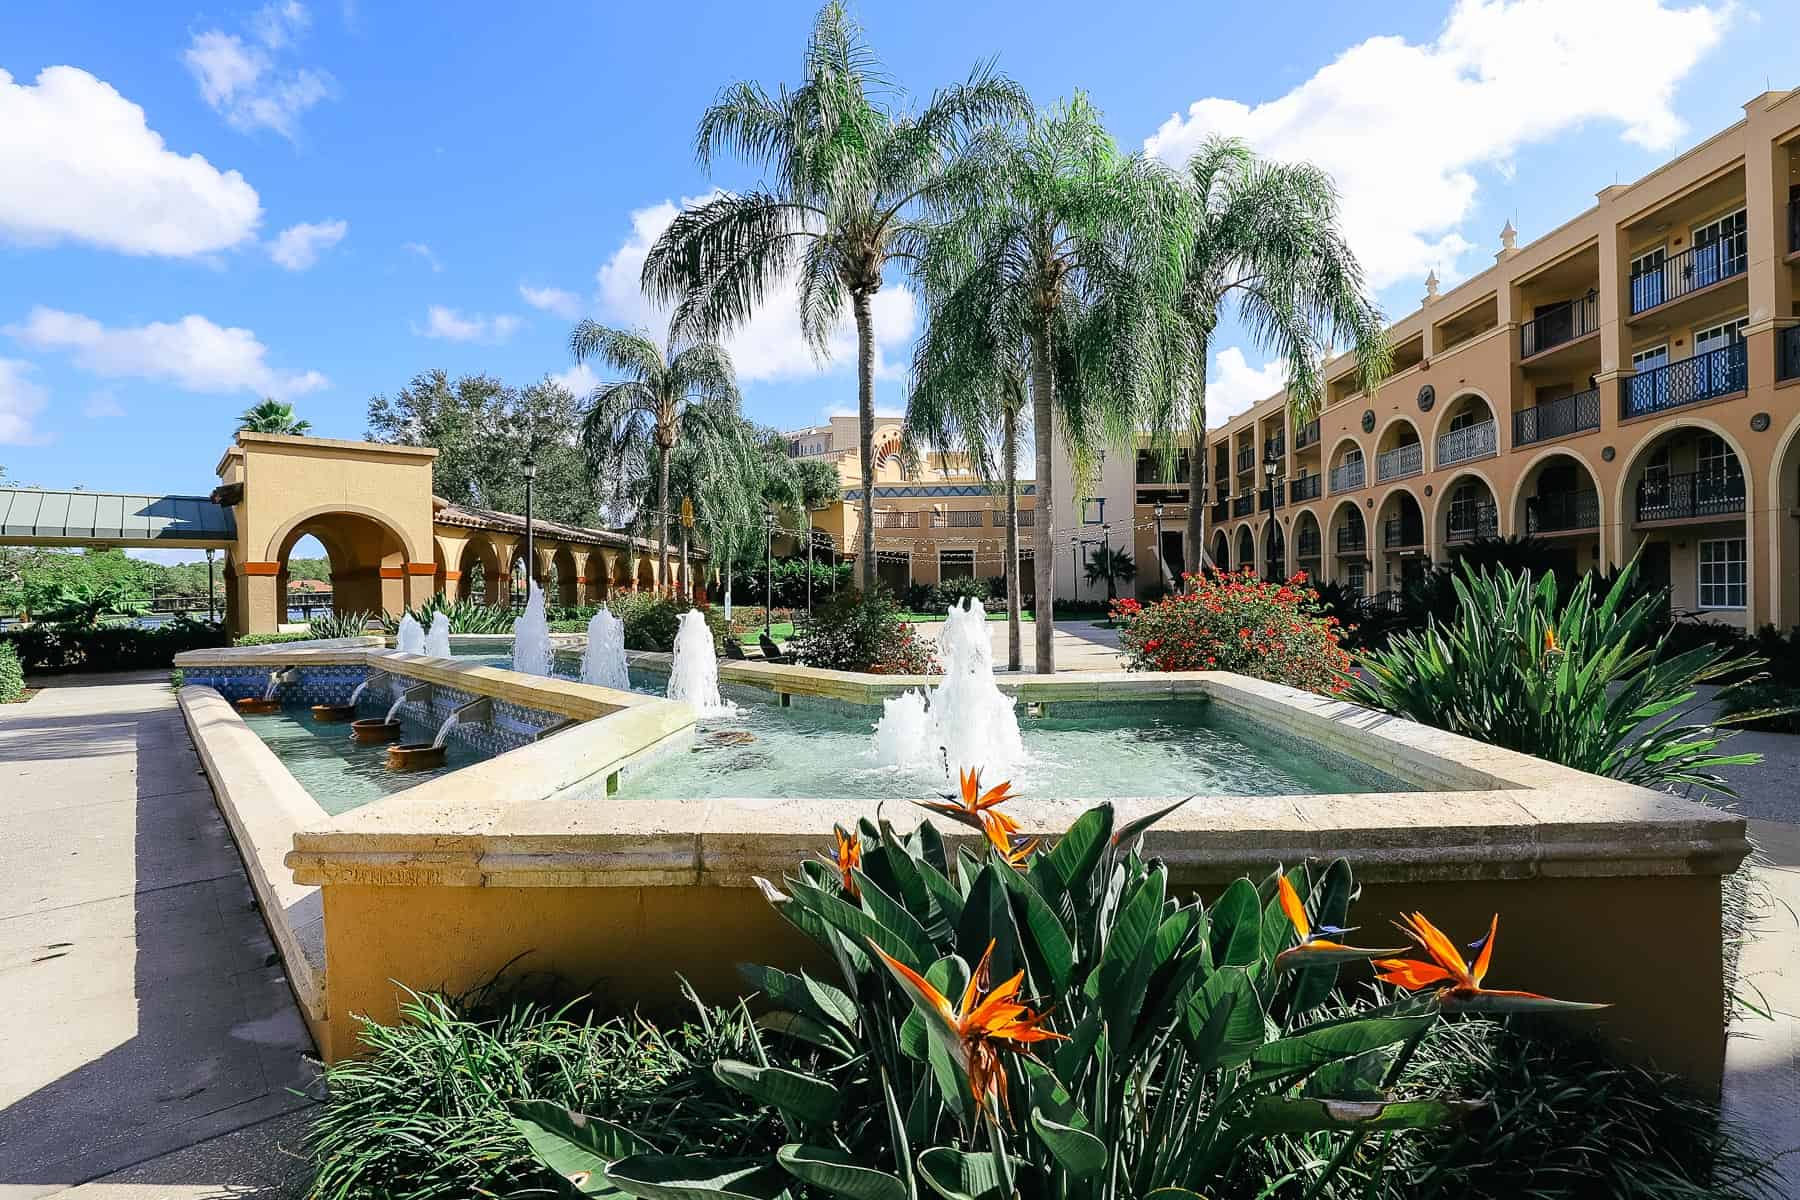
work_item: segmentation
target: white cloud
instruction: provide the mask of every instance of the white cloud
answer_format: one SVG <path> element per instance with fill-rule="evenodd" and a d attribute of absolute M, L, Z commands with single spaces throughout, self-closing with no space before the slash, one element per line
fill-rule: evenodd
<path fill-rule="evenodd" d="M 325 222 L 297 224 L 281 232 L 269 246 L 270 257 L 277 264 L 291 271 L 307 270 L 316 263 L 321 252 L 339 243 L 347 233 L 347 221 L 339 219 Z"/>
<path fill-rule="evenodd" d="M 424 243 L 410 241 L 403 244 L 402 249 L 419 257 L 429 264 L 433 272 L 440 272 L 444 269 L 442 262 L 429 245 Z"/>
<path fill-rule="evenodd" d="M 1181 163 L 1209 133 L 1240 136 L 1271 158 L 1309 161 L 1332 173 L 1341 192 L 1346 230 L 1377 289 L 1436 268 L 1448 278 L 1461 273 L 1456 262 L 1473 247 L 1460 231 L 1478 191 L 1475 168 L 1509 170 L 1514 153 L 1594 120 L 1618 124 L 1625 139 L 1650 149 L 1668 149 L 1685 130 L 1670 104 L 1675 87 L 1719 41 L 1734 12 L 1731 2 L 1672 9 L 1659 0 L 1459 0 L 1437 40 L 1416 46 L 1395 35 L 1371 38 L 1353 47 L 1287 95 L 1253 106 L 1222 98 L 1199 99 L 1145 141 L 1148 152 Z"/>
<path fill-rule="evenodd" d="M 249 329 L 220 326 L 199 315 L 190 314 L 172 322 L 154 322 L 138 327 L 108 327 L 90 317 L 40 306 L 32 309 L 25 322 L 5 327 L 4 332 L 33 349 L 67 351 L 78 366 L 106 378 L 144 378 L 170 382 L 186 390 L 204 393 L 250 392 L 285 398 L 327 387 L 328 380 L 319 372 L 275 369 L 266 362 L 267 349 Z"/>
<path fill-rule="evenodd" d="M 44 388 L 27 377 L 35 370 L 32 364 L 23 360 L 0 358 L 0 445 L 33 445 L 47 441 L 48 437 L 35 429 L 34 420 L 47 404 L 48 394 Z"/>
<path fill-rule="evenodd" d="M 413 327 L 416 334 L 430 338 L 463 342 L 501 342 L 509 338 L 521 325 L 521 318 L 506 314 L 490 316 L 479 314 L 465 314 L 456 309 L 440 305 L 432 305 L 428 310 L 426 325 Z"/>
<path fill-rule="evenodd" d="M 552 287 L 535 288 L 521 283 L 519 290 L 521 298 L 533 307 L 560 317 L 572 320 L 580 315 L 582 306 L 580 297 L 571 291 Z"/>
<path fill-rule="evenodd" d="M 585 398 L 599 385 L 599 378 L 591 367 L 586 363 L 579 363 L 564 371 L 550 374 L 551 381 L 561 385 L 578 398 Z"/>
<path fill-rule="evenodd" d="M 125 415 L 125 410 L 118 402 L 115 394 L 110 389 L 102 389 L 91 394 L 83 406 L 82 415 L 91 419 L 102 419 L 119 417 Z"/>
<path fill-rule="evenodd" d="M 1286 360 L 1278 358 L 1266 363 L 1260 368 L 1251 368 L 1241 348 L 1232 345 L 1218 352 L 1208 373 L 1206 394 L 1207 424 L 1209 429 L 1215 429 L 1283 389 L 1286 383 Z"/>
<path fill-rule="evenodd" d="M 829 343 L 829 362 L 816 360 L 801 331 L 795 285 L 790 280 L 771 290 L 753 318 L 723 339 L 742 381 L 766 381 L 809 377 L 837 367 L 855 366 L 855 330 L 847 311 Z M 597 272 L 598 302 L 608 320 L 648 330 L 659 337 L 666 333 L 669 311 L 652 306 L 638 286 L 643 263 L 651 246 L 679 211 L 674 203 L 665 201 L 631 213 L 632 233 Z M 890 362 L 884 352 L 911 345 L 917 318 L 912 292 L 904 286 L 887 286 L 877 294 L 872 305 L 878 378 L 899 378 L 905 373 L 905 362 Z M 708 198 L 703 196 L 684 198 L 682 204 L 689 207 Z"/>
<path fill-rule="evenodd" d="M 250 39 L 215 28 L 195 34 L 183 58 L 199 86 L 202 98 L 234 128 L 246 133 L 267 127 L 292 140 L 297 136 L 300 115 L 333 93 L 332 78 L 320 69 L 279 64 L 276 56 L 292 48 L 311 22 L 305 6 L 290 0 L 261 8 L 250 20 Z"/>
<path fill-rule="evenodd" d="M 161 136 L 148 127 L 143 109 L 88 72 L 65 65 L 43 69 L 33 85 L 18 83 L 0 69 L 0 199 L 0 236 L 30 244 L 53 244 L 67 239 L 135 255 L 192 256 L 228 249 L 252 237 L 262 215 L 258 195 L 237 171 L 221 172 L 198 154 L 183 156 L 168 149 Z"/>

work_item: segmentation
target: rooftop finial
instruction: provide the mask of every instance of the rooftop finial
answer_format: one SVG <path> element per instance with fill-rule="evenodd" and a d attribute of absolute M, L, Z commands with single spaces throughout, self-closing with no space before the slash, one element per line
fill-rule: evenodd
<path fill-rule="evenodd" d="M 1429 304 L 1438 298 L 1440 281 L 1434 269 L 1428 275 L 1426 281 L 1426 293 L 1423 303 Z"/>
<path fill-rule="evenodd" d="M 1517 231 L 1509 218 L 1501 232 L 1501 249 L 1496 255 L 1496 262 L 1501 262 L 1518 253 L 1516 245 Z"/>

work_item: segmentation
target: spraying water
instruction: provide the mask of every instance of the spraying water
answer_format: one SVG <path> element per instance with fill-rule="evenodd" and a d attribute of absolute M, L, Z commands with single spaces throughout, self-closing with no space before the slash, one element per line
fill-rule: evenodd
<path fill-rule="evenodd" d="M 425 654 L 425 636 L 422 625 L 409 613 L 402 616 L 398 627 L 396 648 L 399 652 L 411 654 Z"/>
<path fill-rule="evenodd" d="M 529 583 L 528 600 L 524 613 L 514 621 L 514 641 L 512 669 L 522 673 L 544 676 L 551 676 L 553 659 L 543 593 L 536 581 Z"/>
<path fill-rule="evenodd" d="M 459 724 L 459 714 L 452 711 L 446 718 L 439 728 L 432 744 L 432 748 L 435 749 L 443 747 L 451 730 Z"/>
<path fill-rule="evenodd" d="M 623 622 L 603 606 L 591 618 L 587 631 L 587 642 L 582 661 L 581 679 L 584 683 L 627 691 L 630 687 L 625 652 Z"/>
<path fill-rule="evenodd" d="M 717 662 L 712 634 L 699 610 L 690 610 L 682 614 L 673 648 L 673 658 L 667 691 L 668 698 L 686 702 L 694 706 L 702 717 L 728 716 L 736 713 L 736 706 L 724 701 L 719 693 Z"/>
<path fill-rule="evenodd" d="M 448 658 L 452 656 L 449 622 L 446 613 L 439 611 L 433 617 L 430 628 L 425 637 L 423 653 L 430 656 L 440 658 Z"/>
<path fill-rule="evenodd" d="M 963 607 L 952 606 L 937 646 L 944 679 L 929 695 L 914 691 L 884 702 L 884 713 L 874 733 L 875 754 L 881 764 L 916 768 L 929 763 L 933 771 L 953 780 L 961 770 L 974 769 L 995 781 L 1023 760 L 1023 746 L 1013 701 L 996 687 L 984 605 L 971 599 Z"/>

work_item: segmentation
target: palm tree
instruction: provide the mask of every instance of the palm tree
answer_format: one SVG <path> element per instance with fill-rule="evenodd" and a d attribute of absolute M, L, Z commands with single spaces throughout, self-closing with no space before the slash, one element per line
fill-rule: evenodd
<path fill-rule="evenodd" d="M 1323 363 L 1338 342 L 1347 340 L 1357 352 L 1362 388 L 1372 388 L 1389 372 L 1392 357 L 1381 314 L 1366 290 L 1362 269 L 1342 234 L 1336 190 L 1328 174 L 1309 164 L 1284 164 L 1258 159 L 1245 143 L 1234 138 L 1212 137 L 1188 160 L 1186 182 L 1191 195 L 1191 228 L 1173 334 L 1173 356 L 1186 390 L 1183 418 L 1189 441 L 1191 490 L 1185 529 L 1186 562 L 1198 565 L 1204 541 L 1202 482 L 1206 431 L 1206 378 L 1210 339 L 1225 306 L 1235 300 L 1238 317 L 1256 345 L 1285 359 L 1290 410 L 1297 424 L 1311 419 L 1321 401 Z"/>
<path fill-rule="evenodd" d="M 1116 582 L 1130 582 L 1136 578 L 1137 568 L 1130 551 L 1103 545 L 1091 555 L 1085 567 L 1086 581 L 1092 585 L 1104 579 L 1107 587 L 1107 596 L 1109 603 L 1117 598 Z"/>
<path fill-rule="evenodd" d="M 571 332 L 570 349 L 577 364 L 595 357 L 623 378 L 602 384 L 592 392 L 580 435 L 590 461 L 598 471 L 622 475 L 631 462 L 652 462 L 657 484 L 654 520 L 659 542 L 659 578 L 666 587 L 669 580 L 669 454 L 680 443 L 685 428 L 703 410 L 711 410 L 710 419 L 737 417 L 739 397 L 730 356 L 718 345 L 703 340 L 677 347 L 673 338 L 667 353 L 646 333 L 614 329 L 585 319 Z"/>
<path fill-rule="evenodd" d="M 726 148 L 764 167 L 772 178 L 744 193 L 724 193 L 679 214 L 647 256 L 642 275 L 643 288 L 656 303 L 674 303 L 677 327 L 711 337 L 746 321 L 771 292 L 795 277 L 802 328 L 814 351 L 823 357 L 847 303 L 856 331 L 861 467 L 861 574 L 865 590 L 875 579 L 873 512 L 875 349 L 871 308 L 889 263 L 911 256 L 919 210 L 945 207 L 970 184 L 965 147 L 993 124 L 1023 117 L 1030 101 L 1019 86 L 979 65 L 963 82 L 938 91 L 917 113 L 894 108 L 883 99 L 893 91 L 859 28 L 836 0 L 820 10 L 807 45 L 800 87 L 771 94 L 755 82 L 729 85 L 702 117 L 696 139 L 697 158 L 706 167 Z"/>
<path fill-rule="evenodd" d="M 1185 216 L 1182 190 L 1158 163 L 1120 154 L 1091 103 L 1080 95 L 1037 117 L 993 155 L 981 201 L 929 233 L 920 253 L 929 316 L 919 387 L 977 391 L 955 402 L 997 410 L 1005 444 L 1006 413 L 1022 411 L 1016 383 L 1008 380 L 1022 369 L 1028 381 L 1035 449 L 1034 569 L 1036 578 L 1035 670 L 1054 672 L 1054 568 L 1052 552 L 1057 510 L 1051 446 L 1059 428 L 1080 479 L 1090 476 L 1100 445 L 1133 441 L 1138 425 L 1166 410 L 1175 388 L 1159 322 L 1175 300 Z"/>
<path fill-rule="evenodd" d="M 811 614 L 815 542 L 816 538 L 811 514 L 839 500 L 842 493 L 842 479 L 834 462 L 820 459 L 792 460 L 794 475 L 794 513 L 798 530 L 803 531 L 806 538 L 807 568 L 807 611 Z"/>
<path fill-rule="evenodd" d="M 238 431 L 299 436 L 304 436 L 311 428 L 309 420 L 297 420 L 292 405 L 266 397 L 260 403 L 240 413 Z"/>
<path fill-rule="evenodd" d="M 695 406 L 685 420 L 682 436 L 669 452 L 668 493 L 671 512 L 686 501 L 693 513 L 693 525 L 681 527 L 681 576 L 688 579 L 691 541 L 695 538 L 707 548 L 713 568 L 729 571 L 729 563 L 759 536 L 761 527 L 761 456 L 755 444 L 754 429 L 741 416 L 710 406 Z M 643 455 L 622 482 L 620 507 L 626 515 L 622 522 L 634 535 L 645 536 L 654 526 L 662 475 Z"/>

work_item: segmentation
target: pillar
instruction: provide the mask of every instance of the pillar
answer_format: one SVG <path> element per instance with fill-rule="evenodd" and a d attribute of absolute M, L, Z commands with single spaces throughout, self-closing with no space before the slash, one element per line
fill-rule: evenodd
<path fill-rule="evenodd" d="M 274 562 L 246 561 L 238 565 L 232 588 L 236 602 L 236 615 L 242 623 L 241 633 L 273 633 L 278 631 L 283 614 L 278 579 L 282 565 Z"/>

